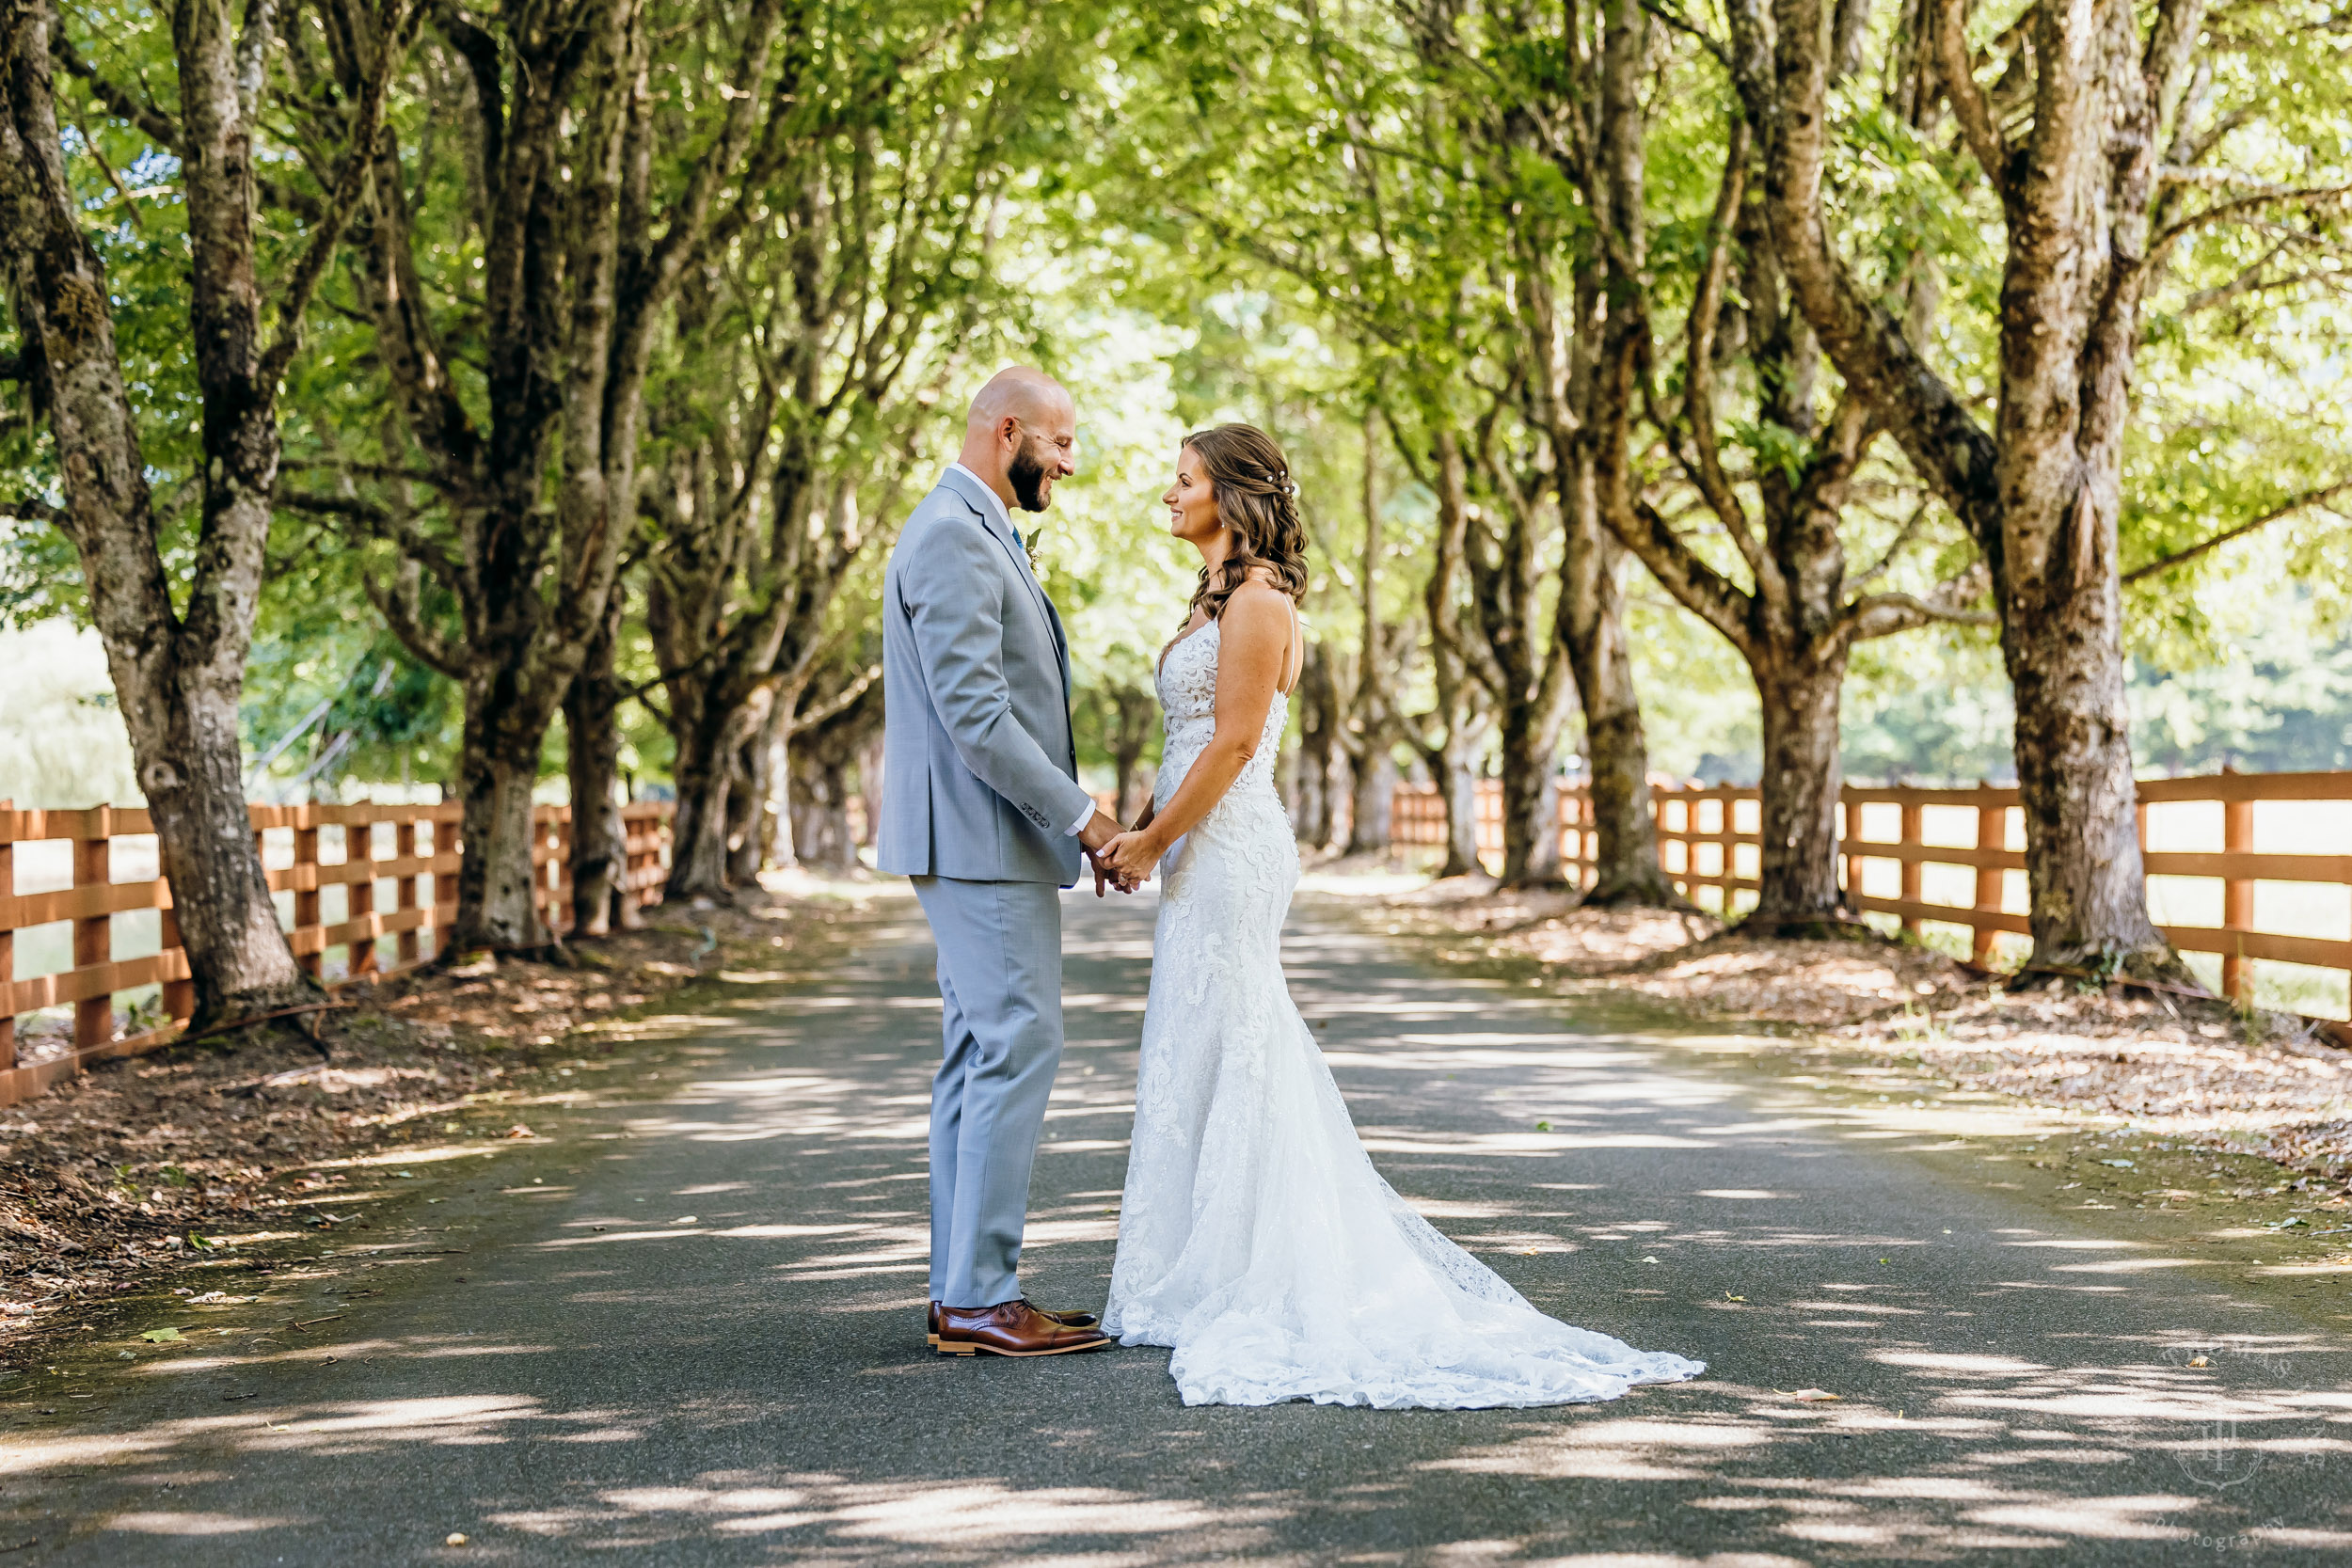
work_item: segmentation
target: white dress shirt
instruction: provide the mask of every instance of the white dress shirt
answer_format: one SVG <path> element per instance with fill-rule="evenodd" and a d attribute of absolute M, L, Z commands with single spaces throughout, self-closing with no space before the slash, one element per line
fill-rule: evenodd
<path fill-rule="evenodd" d="M 959 461 L 950 464 L 949 470 L 963 473 L 977 484 L 986 498 L 995 516 L 1018 541 L 1021 536 L 1011 524 L 1008 507 L 995 489 L 977 474 Z M 1065 831 L 1065 836 L 1075 836 L 1081 833 L 1092 819 L 1097 808 L 1090 804 L 1084 814 Z"/>

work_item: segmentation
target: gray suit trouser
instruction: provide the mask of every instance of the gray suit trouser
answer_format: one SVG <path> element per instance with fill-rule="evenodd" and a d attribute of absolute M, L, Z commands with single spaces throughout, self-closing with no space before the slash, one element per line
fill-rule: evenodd
<path fill-rule="evenodd" d="M 1023 1295 L 1017 1277 L 1033 1163 L 1062 1047 L 1060 891 L 1051 883 L 913 878 L 913 884 L 934 935 L 944 1011 L 944 1053 L 933 1085 L 930 1150 L 931 1236 L 930 1298 L 958 1308 L 993 1306 Z"/>

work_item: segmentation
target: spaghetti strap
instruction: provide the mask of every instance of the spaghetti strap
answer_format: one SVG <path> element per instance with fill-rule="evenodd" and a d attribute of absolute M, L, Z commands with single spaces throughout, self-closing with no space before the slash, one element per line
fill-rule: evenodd
<path fill-rule="evenodd" d="M 1284 594 L 1293 624 L 1290 643 L 1286 651 L 1285 667 L 1289 673 L 1289 683 L 1280 689 L 1280 695 L 1286 698 L 1294 692 L 1296 685 L 1303 673 L 1303 627 L 1295 601 Z"/>

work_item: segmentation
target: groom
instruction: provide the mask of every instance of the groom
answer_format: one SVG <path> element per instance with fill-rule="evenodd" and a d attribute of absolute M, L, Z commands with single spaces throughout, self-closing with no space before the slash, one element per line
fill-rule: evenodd
<path fill-rule="evenodd" d="M 935 938 L 945 1020 L 943 1062 L 934 1079 L 930 1140 L 930 1342 L 943 1354 L 1036 1356 L 1091 1350 L 1113 1343 L 1089 1313 L 1043 1311 L 1024 1299 L 1016 1275 L 1035 1150 L 1063 1044 L 1059 891 L 1078 879 L 1081 860 L 1120 831 L 1076 781 L 1066 642 L 1060 620 L 1032 574 L 1009 509 L 1043 513 L 1057 480 L 1075 473 L 1075 408 L 1067 391 L 1039 371 L 1018 367 L 998 372 L 974 400 L 960 457 L 910 517 L 889 560 L 884 589 L 885 756 L 877 861 L 882 873 L 909 875 Z"/>

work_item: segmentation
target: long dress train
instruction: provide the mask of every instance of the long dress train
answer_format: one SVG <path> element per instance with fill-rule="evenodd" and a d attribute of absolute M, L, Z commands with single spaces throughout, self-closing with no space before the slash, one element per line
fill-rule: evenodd
<path fill-rule="evenodd" d="M 1526 1406 L 1612 1400 L 1634 1385 L 1692 1378 L 1704 1365 L 1551 1320 L 1411 1210 L 1373 1167 L 1320 1050 L 1291 1000 L 1279 961 L 1279 933 L 1299 875 L 1295 838 L 1271 778 L 1288 703 L 1279 698 L 1269 714 L 1263 744 L 1225 797 L 1162 861 L 1163 887 L 1143 1036 L 1133 1141 L 1105 1327 L 1127 1343 L 1172 1346 L 1171 1370 L 1185 1404 L 1263 1404 L 1293 1400 L 1385 1408 Z M 1219 626 L 1212 621 L 1169 649 L 1157 677 L 1167 727 L 1156 797 L 1163 807 L 1213 733 Z"/>

